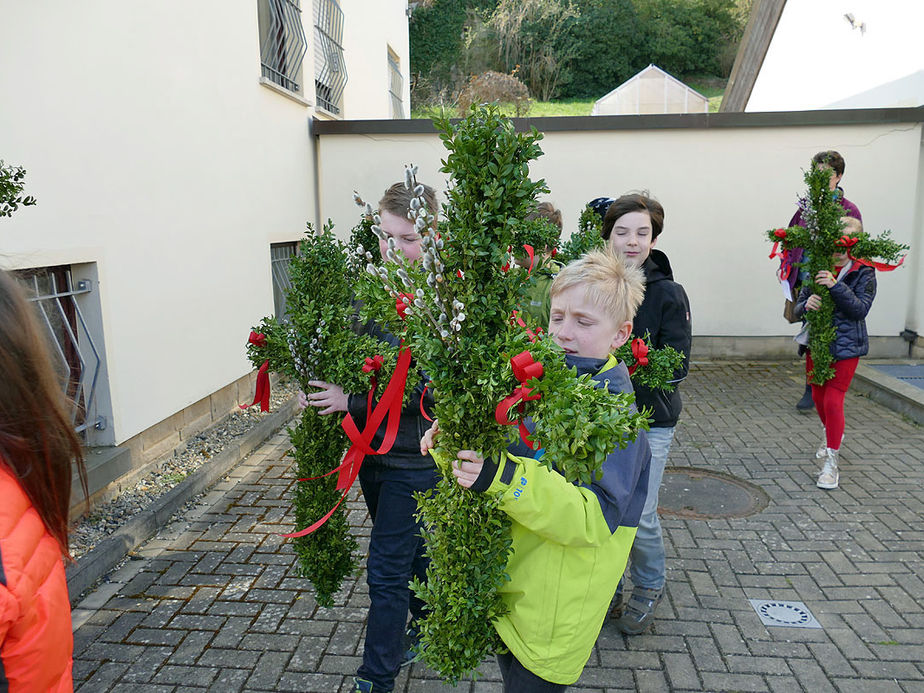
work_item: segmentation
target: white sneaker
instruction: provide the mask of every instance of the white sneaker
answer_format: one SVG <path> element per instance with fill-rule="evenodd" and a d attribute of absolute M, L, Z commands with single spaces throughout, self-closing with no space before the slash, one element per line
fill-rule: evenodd
<path fill-rule="evenodd" d="M 816 459 L 825 459 L 827 456 L 827 444 L 826 437 L 824 437 L 822 443 L 816 451 L 815 455 Z M 844 439 L 844 435 L 842 435 L 841 442 L 841 447 Z"/>
<path fill-rule="evenodd" d="M 838 450 L 827 448 L 825 462 L 816 482 L 817 487 L 828 490 L 838 488 L 839 483 L 838 460 Z"/>

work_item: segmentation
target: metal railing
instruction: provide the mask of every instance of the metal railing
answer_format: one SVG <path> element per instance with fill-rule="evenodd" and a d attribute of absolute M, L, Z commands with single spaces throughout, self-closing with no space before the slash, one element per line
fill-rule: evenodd
<path fill-rule="evenodd" d="M 70 268 L 66 266 L 57 266 L 16 272 L 19 278 L 33 289 L 34 294 L 28 298 L 34 303 L 48 331 L 52 357 L 64 379 L 66 396 L 70 404 L 71 419 L 77 432 L 85 435 L 88 428 L 103 430 L 106 425 L 105 419 L 95 415 L 97 386 L 102 364 L 99 349 L 94 341 L 76 297 L 92 292 L 90 281 L 79 281 L 73 286 Z"/>
<path fill-rule="evenodd" d="M 263 76 L 275 83 L 293 92 L 301 91 L 300 77 L 301 67 L 307 48 L 307 41 L 301 19 L 301 11 L 297 0 L 262 0 L 260 9 L 261 31 L 261 63 Z"/>
<path fill-rule="evenodd" d="M 288 321 L 288 316 L 286 295 L 291 288 L 291 282 L 289 270 L 289 264 L 291 260 L 297 253 L 297 242 L 271 244 L 271 266 L 275 314 L 279 322 Z"/>
<path fill-rule="evenodd" d="M 391 102 L 391 106 L 392 118 L 401 119 L 405 118 L 402 98 L 403 90 L 403 81 L 399 61 L 396 55 L 390 50 L 388 51 L 389 83 L 389 91 Z"/>
<path fill-rule="evenodd" d="M 314 0 L 315 40 L 315 84 L 317 105 L 335 115 L 341 114 L 343 92 L 348 77 L 342 49 L 344 17 L 337 0 Z"/>

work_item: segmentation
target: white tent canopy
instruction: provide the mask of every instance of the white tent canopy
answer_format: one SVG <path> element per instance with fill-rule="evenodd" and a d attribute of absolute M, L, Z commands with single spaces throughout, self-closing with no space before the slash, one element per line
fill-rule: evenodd
<path fill-rule="evenodd" d="M 657 66 L 651 64 L 595 102 L 591 115 L 664 114 L 662 113 L 708 113 L 708 99 Z"/>

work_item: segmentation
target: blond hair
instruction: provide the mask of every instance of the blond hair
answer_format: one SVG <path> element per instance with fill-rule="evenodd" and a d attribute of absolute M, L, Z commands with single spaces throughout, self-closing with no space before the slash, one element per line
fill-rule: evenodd
<path fill-rule="evenodd" d="M 861 233 L 863 230 L 862 222 L 854 217 L 844 216 L 840 220 L 844 225 L 843 231 L 845 234 L 852 235 Z"/>
<path fill-rule="evenodd" d="M 638 267 L 626 264 L 608 245 L 605 249 L 593 251 L 570 263 L 559 272 L 550 288 L 550 299 L 571 288 L 578 286 L 584 287 L 589 300 L 617 324 L 627 321 L 632 321 L 644 297 L 645 287 L 644 272 Z"/>

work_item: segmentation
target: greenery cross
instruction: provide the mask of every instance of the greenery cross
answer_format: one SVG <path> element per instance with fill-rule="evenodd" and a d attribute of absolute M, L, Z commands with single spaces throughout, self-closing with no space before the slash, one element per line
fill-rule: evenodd
<path fill-rule="evenodd" d="M 808 376 L 811 383 L 821 385 L 834 376 L 830 347 L 836 335 L 833 318 L 835 307 L 828 288 L 815 282 L 817 272 L 834 269 L 833 253 L 847 251 L 851 259 L 866 264 L 873 264 L 875 257 L 889 263 L 895 263 L 910 246 L 893 241 L 889 230 L 874 238 L 865 232 L 844 234 L 844 210 L 838 202 L 838 192 L 830 190 L 831 168 L 826 166 L 812 166 L 804 175 L 808 193 L 799 201 L 803 225 L 767 231 L 767 238 L 775 244 L 771 257 L 780 255 L 788 267 L 788 254 L 799 248 L 804 250 L 803 262 L 792 263 L 790 272 L 806 269 L 813 292 L 821 297 L 821 308 L 806 312 L 805 317 L 809 330 L 809 347 L 814 367 Z"/>

